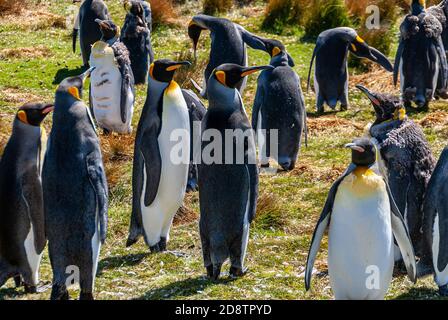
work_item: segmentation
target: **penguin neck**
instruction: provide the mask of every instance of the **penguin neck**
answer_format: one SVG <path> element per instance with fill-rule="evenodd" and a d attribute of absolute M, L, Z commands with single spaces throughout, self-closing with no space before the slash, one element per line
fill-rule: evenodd
<path fill-rule="evenodd" d="M 237 89 L 226 87 L 213 78 L 211 78 L 207 87 L 209 100 L 209 108 L 235 109 L 244 108 L 242 105 L 242 100 L 239 92 Z"/>
<path fill-rule="evenodd" d="M 12 132 L 11 141 L 15 141 L 14 144 L 18 144 L 20 152 L 29 153 L 29 151 L 34 149 L 37 150 L 38 144 L 39 139 L 40 141 L 41 133 L 41 127 L 37 126 L 28 125 L 17 119 L 15 119 L 13 123 L 13 130 Z"/>
<path fill-rule="evenodd" d="M 425 6 L 421 4 L 421 1 L 415 0 L 414 0 L 411 7 L 412 9 L 412 15 L 413 15 L 417 16 L 423 12 L 425 12 Z"/>
<path fill-rule="evenodd" d="M 270 65 L 275 67 L 284 66 L 288 66 L 288 58 L 287 54 L 282 52 L 282 53 L 275 56 L 271 58 L 270 63 Z"/>
<path fill-rule="evenodd" d="M 102 41 L 106 42 L 109 46 L 111 46 L 117 42 L 119 39 L 117 34 L 116 36 L 110 39 L 106 39 L 102 38 Z"/>
<path fill-rule="evenodd" d="M 162 94 L 170 84 L 172 82 L 161 82 L 152 78 L 150 75 L 148 78 L 148 97 L 154 98 L 149 95 L 151 95 L 158 96 Z"/>

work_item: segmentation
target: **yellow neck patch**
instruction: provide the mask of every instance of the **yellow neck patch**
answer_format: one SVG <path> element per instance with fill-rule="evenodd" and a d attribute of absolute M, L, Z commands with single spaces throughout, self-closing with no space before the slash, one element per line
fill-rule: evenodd
<path fill-rule="evenodd" d="M 385 186 L 383 179 L 372 170 L 366 167 L 357 167 L 353 173 L 344 179 L 344 181 L 340 184 L 344 191 L 342 192 L 349 192 L 354 196 L 358 198 L 370 197 L 381 188 Z"/>
<path fill-rule="evenodd" d="M 274 57 L 281 53 L 281 52 L 280 48 L 276 47 L 274 47 L 272 51 L 272 56 Z"/>
<path fill-rule="evenodd" d="M 26 124 L 29 124 L 27 117 L 26 112 L 22 110 L 20 110 L 17 114 L 19 120 L 22 122 Z"/>
<path fill-rule="evenodd" d="M 364 43 L 365 41 L 358 35 L 357 34 L 356 41 L 359 43 Z"/>
<path fill-rule="evenodd" d="M 154 68 L 154 64 L 153 62 L 150 66 L 149 71 L 149 73 L 152 79 L 154 79 L 153 72 Z"/>
<path fill-rule="evenodd" d="M 405 108 L 399 108 L 401 109 L 397 109 L 394 114 L 394 120 L 398 120 L 403 121 L 404 119 L 405 121 L 406 115 L 407 117 Z"/>
<path fill-rule="evenodd" d="M 426 8 L 426 1 L 424 0 L 419 0 L 419 4 L 425 8 Z"/>
<path fill-rule="evenodd" d="M 79 100 L 81 100 L 78 88 L 74 87 L 70 87 L 68 90 L 68 94 L 69 93 L 75 98 Z"/>
<path fill-rule="evenodd" d="M 219 82 L 225 86 L 227 86 L 226 83 L 226 73 L 223 71 L 217 71 L 215 74 L 215 75 Z"/>
<path fill-rule="evenodd" d="M 176 81 L 172 80 L 167 88 L 165 92 L 165 94 L 169 94 L 175 91 L 179 88 L 180 88 Z"/>

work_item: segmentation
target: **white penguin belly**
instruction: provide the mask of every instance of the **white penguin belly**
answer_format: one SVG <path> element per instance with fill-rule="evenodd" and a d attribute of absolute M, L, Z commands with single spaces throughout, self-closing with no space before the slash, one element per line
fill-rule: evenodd
<path fill-rule="evenodd" d="M 188 174 L 190 154 L 190 130 L 188 109 L 180 89 L 164 96 L 164 103 L 162 115 L 162 122 L 161 131 L 158 138 L 159 149 L 161 156 L 161 176 L 156 196 L 152 204 L 147 207 L 144 204 L 144 192 L 141 197 L 142 218 L 147 240 L 150 246 L 154 246 L 160 241 L 160 237 L 166 237 L 168 242 L 169 231 L 175 214 L 182 204 L 184 197 L 188 178 Z M 146 190 L 147 177 L 144 169 L 144 177 L 143 190 Z M 178 156 L 177 150 L 182 150 L 181 159 L 172 159 Z M 182 140 L 175 133 L 177 132 L 182 133 Z M 146 166 L 151 164 L 144 163 Z"/>
<path fill-rule="evenodd" d="M 433 262 L 434 269 L 435 275 L 435 280 L 438 286 L 443 286 L 448 284 L 448 264 L 443 270 L 439 270 L 438 265 L 438 260 L 440 252 L 439 249 L 441 238 L 440 239 L 439 221 L 439 217 L 438 213 L 437 213 L 434 221 L 432 238 L 433 242 L 432 244 Z"/>
<path fill-rule="evenodd" d="M 25 251 L 28 263 L 31 270 L 31 277 L 32 281 L 31 285 L 37 286 L 39 279 L 39 268 L 42 256 L 42 253 L 38 254 L 36 250 L 35 243 L 34 228 L 32 223 L 30 223 L 30 230 L 24 242 Z"/>
<path fill-rule="evenodd" d="M 339 188 L 334 205 L 330 224 L 329 235 L 328 262 L 331 285 L 336 299 L 383 299 L 386 294 L 392 278 L 394 260 L 393 239 L 391 224 L 389 200 L 384 186 L 377 192 L 372 192 L 360 195 L 356 188 L 352 188 L 344 181 Z"/>
<path fill-rule="evenodd" d="M 92 73 L 91 78 L 91 92 L 94 115 L 97 122 L 103 128 L 121 133 L 131 133 L 131 120 L 132 110 L 127 110 L 128 117 L 126 123 L 123 123 L 121 117 L 121 87 L 122 79 L 120 71 L 117 67 L 109 67 L 105 68 L 101 67 L 97 67 Z M 128 99 L 133 99 L 133 96 L 132 92 L 128 92 Z"/>

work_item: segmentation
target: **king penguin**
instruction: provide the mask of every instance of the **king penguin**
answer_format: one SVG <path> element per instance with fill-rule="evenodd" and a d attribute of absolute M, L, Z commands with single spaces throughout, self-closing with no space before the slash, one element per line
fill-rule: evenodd
<path fill-rule="evenodd" d="M 307 134 L 306 125 L 306 113 L 305 102 L 300 83 L 300 79 L 296 72 L 292 69 L 294 65 L 293 59 L 288 54 L 285 47 L 280 41 L 274 40 L 263 40 L 267 51 L 271 57 L 270 65 L 276 68 L 272 70 L 266 70 L 261 73 L 258 79 L 258 85 L 252 113 L 252 125 L 256 133 L 259 148 L 261 167 L 269 167 L 269 158 L 273 157 L 284 170 L 292 170 L 295 166 L 301 145 L 303 132 L 305 132 L 305 139 Z M 277 130 L 276 145 L 271 145 L 271 131 Z M 276 150 L 270 150 L 273 146 Z"/>
<path fill-rule="evenodd" d="M 380 52 L 374 48 L 369 46 L 357 33 L 354 29 L 345 27 L 340 27 L 323 31 L 319 36 L 313 53 L 308 76 L 308 89 L 309 89 L 311 73 L 314 60 L 316 60 L 314 76 L 314 84 L 316 96 L 316 107 L 318 113 L 323 113 L 324 109 L 324 104 L 327 103 L 330 108 L 335 109 L 338 102 L 340 100 L 342 110 L 346 110 L 349 104 L 348 95 L 348 79 L 349 75 L 347 61 L 349 52 L 360 58 L 366 58 L 379 64 L 388 71 L 393 72 L 393 67 L 390 61 Z"/>
<path fill-rule="evenodd" d="M 110 18 L 107 6 L 103 0 L 85 0 L 82 4 L 80 8 L 73 32 L 73 52 L 75 52 L 78 33 L 79 33 L 81 51 L 84 65 L 87 68 L 91 52 L 91 46 L 97 41 L 101 39 L 102 35 L 99 25 L 95 21 L 95 19 L 110 20 Z"/>
<path fill-rule="evenodd" d="M 204 263 L 208 276 L 216 281 L 219 277 L 222 265 L 230 256 L 231 267 L 230 276 L 242 276 L 245 272 L 244 263 L 249 235 L 249 227 L 255 216 L 258 193 L 258 170 L 256 160 L 256 152 L 253 131 L 247 116 L 242 99 L 237 87 L 243 78 L 258 71 L 273 69 L 272 66 L 253 67 L 249 68 L 233 64 L 224 64 L 214 70 L 208 82 L 209 107 L 202 123 L 202 142 L 201 163 L 199 164 L 200 230 Z M 209 136 L 214 133 L 220 136 Z"/>
<path fill-rule="evenodd" d="M 12 134 L 6 146 L 0 162 L 0 288 L 9 278 L 14 277 L 17 286 L 23 281 L 26 292 L 36 292 L 39 279 L 39 267 L 46 240 L 44 226 L 44 214 L 41 175 L 42 166 L 47 142 L 45 129 L 40 126 L 45 117 L 53 110 L 53 105 L 35 103 L 26 104 L 20 108 L 14 120 Z"/>
<path fill-rule="evenodd" d="M 203 98 L 207 99 L 207 83 L 214 69 L 222 64 L 232 63 L 244 66 L 248 66 L 248 60 L 246 44 L 254 49 L 265 51 L 264 45 L 260 38 L 250 33 L 241 26 L 223 18 L 219 18 L 201 14 L 193 17 L 188 28 L 188 33 L 193 42 L 193 46 L 196 58 L 197 52 L 197 46 L 202 30 L 209 30 L 211 33 L 211 50 L 208 64 L 204 72 L 203 89 L 192 80 L 195 87 Z M 242 78 L 236 87 L 242 93 L 246 85 L 247 78 Z"/>
<path fill-rule="evenodd" d="M 51 131 L 43 169 L 43 186 L 45 217 L 45 228 L 48 239 L 50 260 L 53 272 L 53 286 L 51 296 L 51 300 L 61 300 L 69 298 L 67 287 L 75 282 L 80 282 L 80 300 L 93 300 L 94 284 L 101 245 L 105 241 L 107 229 L 108 190 L 99 141 L 89 109 L 81 99 L 84 80 L 91 73 L 90 69 L 83 74 L 63 80 L 56 91 L 53 118 L 53 126 Z"/>
<path fill-rule="evenodd" d="M 377 155 L 376 147 L 368 138 L 358 139 L 345 146 L 352 149 L 352 162 L 343 175 L 335 182 L 330 190 L 323 210 L 314 232 L 308 256 L 305 274 L 305 287 L 309 291 L 314 262 L 326 229 L 329 228 L 328 253 L 328 266 L 331 285 L 335 298 L 339 300 L 375 300 L 384 299 L 392 279 L 394 263 L 394 237 L 400 247 L 410 280 L 416 282 L 416 271 L 414 251 L 407 228 L 400 212 L 395 203 L 389 187 L 383 178 L 377 174 L 375 166 Z"/>
<path fill-rule="evenodd" d="M 93 45 L 90 60 L 90 65 L 95 68 L 92 72 L 91 76 L 90 95 L 90 101 L 94 116 L 99 126 L 107 132 L 115 131 L 115 132 L 127 134 L 132 132 L 131 124 L 134 109 L 135 93 L 134 78 L 129 57 L 129 53 L 125 45 L 119 41 L 119 28 L 111 21 L 104 21 L 97 19 L 96 21 L 100 26 L 102 34 L 102 39 Z"/>
<path fill-rule="evenodd" d="M 155 61 L 150 67 L 147 97 L 137 129 L 134 152 L 133 175 L 132 183 L 133 191 L 132 216 L 127 246 L 134 244 L 143 235 L 146 243 L 152 252 L 166 251 L 166 246 L 169 239 L 169 233 L 174 216 L 182 204 L 186 190 L 190 159 L 190 129 L 188 108 L 179 85 L 173 79 L 175 71 L 183 66 L 190 65 L 190 62 L 177 62 L 165 59 Z"/>

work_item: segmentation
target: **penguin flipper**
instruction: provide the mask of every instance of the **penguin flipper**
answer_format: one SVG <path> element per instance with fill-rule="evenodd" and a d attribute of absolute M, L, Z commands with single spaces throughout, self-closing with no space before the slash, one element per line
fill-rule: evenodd
<path fill-rule="evenodd" d="M 73 53 L 76 53 L 76 48 L 78 32 L 79 30 L 77 29 L 73 29 L 72 38 L 72 49 Z"/>
<path fill-rule="evenodd" d="M 102 160 L 98 152 L 93 152 L 86 156 L 86 161 L 88 176 L 90 182 L 95 192 L 96 196 L 96 207 L 98 211 L 98 215 L 100 227 L 100 238 L 102 243 L 104 243 L 106 238 L 107 229 L 108 223 L 108 190 L 106 176 L 102 164 Z"/>
<path fill-rule="evenodd" d="M 259 80 L 255 98 L 252 110 L 252 127 L 255 131 L 257 135 L 258 125 L 258 118 L 260 110 L 261 110 L 264 99 L 264 90 L 262 85 L 260 79 Z"/>
<path fill-rule="evenodd" d="M 318 222 L 314 231 L 308 255 L 306 267 L 305 272 L 305 287 L 307 291 L 310 289 L 313 268 L 316 256 L 320 247 L 320 244 L 326 230 L 329 225 L 333 208 L 334 202 L 337 192 L 339 186 L 342 181 L 357 168 L 355 165 L 351 164 L 340 178 L 335 181 L 329 192 L 326 202 L 322 211 Z"/>
<path fill-rule="evenodd" d="M 256 213 L 257 202 L 258 196 L 259 174 L 257 165 L 255 164 L 248 164 L 247 167 L 248 172 L 250 181 L 249 199 L 249 203 L 248 220 L 251 224 L 255 217 Z"/>
<path fill-rule="evenodd" d="M 400 40 L 397 52 L 395 57 L 394 66 L 394 71 L 393 76 L 394 86 L 396 86 L 398 81 L 398 77 L 400 70 L 399 71 L 400 67 L 401 59 L 403 54 L 404 48 L 404 41 L 405 40 L 401 39 Z"/>
<path fill-rule="evenodd" d="M 439 38 L 435 40 L 436 44 L 436 48 L 439 56 L 441 72 L 440 71 L 441 78 L 441 82 L 442 88 L 446 89 L 448 85 L 448 66 L 447 59 L 443 43 L 441 37 L 437 37 Z"/>
<path fill-rule="evenodd" d="M 143 135 L 140 151 L 143 158 L 144 168 L 146 175 L 146 188 L 147 189 L 143 190 L 144 194 L 144 202 L 145 206 L 150 206 L 153 202 L 157 194 L 158 188 L 160 182 L 161 174 L 161 158 L 160 151 L 157 138 L 159 131 L 154 125 Z"/>
<path fill-rule="evenodd" d="M 394 68 L 389 60 L 385 55 L 375 48 L 373 47 L 369 47 L 372 54 L 376 59 L 376 61 L 373 61 L 380 65 L 385 69 L 390 72 L 394 71 Z"/>
<path fill-rule="evenodd" d="M 129 64 L 124 61 L 126 59 L 119 59 L 119 69 L 121 73 L 122 79 L 121 87 L 120 106 L 120 110 L 122 123 L 127 123 L 127 119 L 128 111 L 130 111 L 134 103 L 134 99 L 129 99 L 129 92 L 130 90 L 135 98 L 135 86 L 133 73 L 131 68 Z"/>
<path fill-rule="evenodd" d="M 388 194 L 391 208 L 391 221 L 393 233 L 397 243 L 399 247 L 407 270 L 409 279 L 415 283 L 417 280 L 416 267 L 416 263 L 414 250 L 408 229 L 402 215 L 399 210 L 396 204 L 394 199 L 390 188 L 386 181 L 384 180 Z"/>
<path fill-rule="evenodd" d="M 317 44 L 313 52 L 312 58 L 310 64 L 308 75 L 307 82 L 307 92 L 309 92 L 311 76 L 311 74 L 314 62 L 317 53 L 318 47 L 319 44 Z"/>
<path fill-rule="evenodd" d="M 33 227 L 34 238 L 34 242 L 35 248 L 37 253 L 41 253 L 44 249 L 46 244 L 45 221 L 44 223 L 45 218 L 44 214 L 43 197 L 41 186 L 38 182 L 40 179 L 37 172 L 31 173 L 25 173 L 22 177 L 21 181 L 22 189 L 22 195 L 21 195 L 27 209 L 28 216 Z"/>

